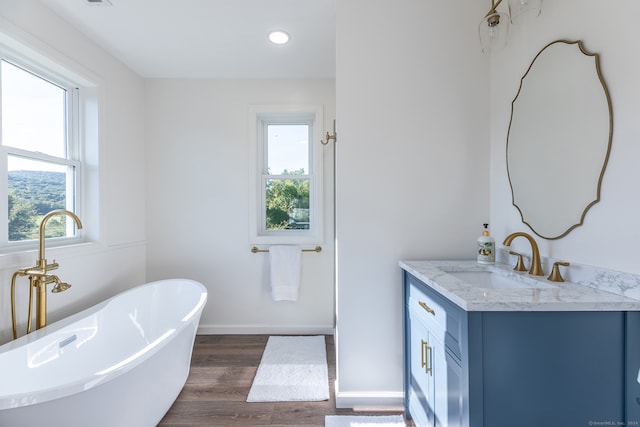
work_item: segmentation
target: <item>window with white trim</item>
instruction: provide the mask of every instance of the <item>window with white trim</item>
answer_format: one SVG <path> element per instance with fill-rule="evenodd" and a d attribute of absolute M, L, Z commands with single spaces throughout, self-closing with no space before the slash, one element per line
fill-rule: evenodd
<path fill-rule="evenodd" d="M 40 218 L 53 209 L 65 209 L 77 212 L 79 204 L 80 190 L 81 149 L 79 139 L 80 114 L 78 85 L 26 58 L 0 50 L 0 196 L 8 201 L 8 209 L 0 212 L 0 219 L 7 227 L 0 227 L 0 247 L 7 249 L 23 246 L 33 246 L 38 236 Z M 56 237 L 60 241 L 77 241 L 74 221 L 63 215 L 51 218 L 47 225 L 46 237 Z"/>
<path fill-rule="evenodd" d="M 323 224 L 322 153 L 321 146 L 322 106 L 257 106 L 251 108 L 250 114 L 253 155 L 250 225 L 252 243 L 263 244 L 321 244 Z"/>

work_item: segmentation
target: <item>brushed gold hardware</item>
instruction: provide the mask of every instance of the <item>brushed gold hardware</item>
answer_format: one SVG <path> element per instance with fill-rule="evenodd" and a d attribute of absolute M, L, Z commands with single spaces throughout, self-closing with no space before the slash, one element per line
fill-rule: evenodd
<path fill-rule="evenodd" d="M 501 0 L 492 0 L 492 6 L 490 10 L 486 13 L 485 18 L 489 16 L 490 15 L 495 14 L 497 13 L 496 9 L 500 4 L 503 1 Z"/>
<path fill-rule="evenodd" d="M 517 256 L 517 261 L 515 266 L 513 270 L 518 271 L 527 271 L 523 261 L 523 255 L 513 251 L 509 251 L 509 255 L 510 254 Z"/>
<path fill-rule="evenodd" d="M 516 232 L 511 234 L 506 237 L 503 243 L 506 246 L 510 246 L 512 241 L 517 237 L 525 237 L 529 242 L 531 246 L 532 250 L 532 261 L 530 271 L 529 269 L 529 274 L 537 276 L 541 276 L 544 275 L 541 265 L 539 250 L 537 244 L 533 238 L 529 234 L 522 232 Z"/>
<path fill-rule="evenodd" d="M 419 301 L 419 304 L 424 310 L 433 315 L 435 315 L 435 310 L 428 306 L 425 302 L 421 301 Z"/>
<path fill-rule="evenodd" d="M 24 268 L 14 272 L 11 282 L 11 299 L 12 325 L 13 339 L 17 338 L 16 314 L 15 301 L 15 285 L 17 276 L 28 276 L 29 280 L 29 301 L 27 325 L 27 334 L 31 332 L 32 324 L 32 319 L 33 291 L 35 287 L 37 291 L 36 298 L 36 330 L 46 326 L 46 311 L 47 307 L 46 288 L 46 284 L 55 283 L 52 292 L 57 293 L 68 289 L 71 285 L 61 281 L 59 277 L 48 273 L 50 271 L 58 268 L 59 264 L 54 261 L 48 265 L 45 255 L 45 228 L 47 223 L 51 217 L 59 215 L 65 215 L 70 217 L 75 221 L 77 229 L 83 229 L 82 223 L 78 216 L 72 212 L 67 210 L 55 210 L 46 214 L 42 219 L 39 228 L 39 256 L 35 266 Z"/>
<path fill-rule="evenodd" d="M 317 246 L 313 249 L 301 249 L 302 252 L 314 252 L 318 253 L 322 251 L 322 247 L 321 246 Z M 259 249 L 259 248 L 255 246 L 251 248 L 251 252 L 253 253 L 264 252 L 269 252 L 269 249 Z"/>
<path fill-rule="evenodd" d="M 323 145 L 327 145 L 332 139 L 334 142 L 337 142 L 336 123 L 335 119 L 333 122 L 333 135 L 330 135 L 328 131 L 326 133 L 325 140 L 321 140 L 321 142 Z"/>
<path fill-rule="evenodd" d="M 428 374 L 432 373 L 432 368 L 431 364 L 429 360 L 429 354 L 432 350 L 432 347 L 429 346 L 427 341 L 423 340 L 421 340 L 421 368 L 423 368 L 424 369 L 426 374 Z"/>
<path fill-rule="evenodd" d="M 555 262 L 553 265 L 551 274 L 549 275 L 548 280 L 556 282 L 564 282 L 564 280 L 561 275 L 559 268 L 559 266 L 566 266 L 564 267 L 571 265 L 567 262 L 562 262 L 558 261 L 560 262 Z"/>
<path fill-rule="evenodd" d="M 422 354 L 421 366 L 425 371 L 426 374 L 432 374 L 432 366 L 429 355 L 433 348 L 429 346 L 427 341 L 421 340 L 421 356 Z M 432 362 L 432 356 L 431 359 Z"/>

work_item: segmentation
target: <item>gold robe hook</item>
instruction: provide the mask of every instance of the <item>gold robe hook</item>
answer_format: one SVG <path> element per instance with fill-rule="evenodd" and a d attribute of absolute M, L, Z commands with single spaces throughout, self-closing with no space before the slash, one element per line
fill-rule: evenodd
<path fill-rule="evenodd" d="M 333 122 L 333 135 L 330 135 L 329 132 L 326 132 L 325 140 L 321 140 L 321 142 L 323 145 L 327 145 L 332 139 L 334 142 L 337 142 L 336 123 L 335 119 Z"/>

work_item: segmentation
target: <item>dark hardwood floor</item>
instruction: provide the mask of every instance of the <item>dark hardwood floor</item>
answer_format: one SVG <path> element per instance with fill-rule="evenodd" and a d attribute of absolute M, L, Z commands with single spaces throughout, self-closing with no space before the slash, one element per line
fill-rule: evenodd
<path fill-rule="evenodd" d="M 321 402 L 297 402 L 247 403 L 246 399 L 268 338 L 266 335 L 198 335 L 196 339 L 193 352 L 190 374 L 185 386 L 178 398 L 158 426 L 208 426 L 223 427 L 246 426 L 295 426 L 299 427 L 324 426 L 325 415 L 392 415 L 400 412 L 357 412 L 335 408 L 334 384 L 335 380 L 335 350 L 333 336 L 326 336 L 327 355 L 329 378 L 330 400 Z"/>

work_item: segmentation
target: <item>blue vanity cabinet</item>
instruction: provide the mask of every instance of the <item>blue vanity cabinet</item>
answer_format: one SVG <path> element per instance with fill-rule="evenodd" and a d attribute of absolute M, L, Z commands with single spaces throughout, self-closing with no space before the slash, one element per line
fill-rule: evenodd
<path fill-rule="evenodd" d="M 405 342 L 405 409 L 418 427 L 513 427 L 615 425 L 640 425 L 640 312 L 603 311 L 465 311 L 409 273 L 405 272 L 403 290 Z"/>
<path fill-rule="evenodd" d="M 417 426 L 441 427 L 462 426 L 465 418 L 465 399 L 461 396 L 466 387 L 464 380 L 461 341 L 464 311 L 456 307 L 435 293 L 425 292 L 417 279 L 407 275 L 408 284 L 405 288 L 405 318 L 406 344 L 405 395 L 405 405 Z"/>

